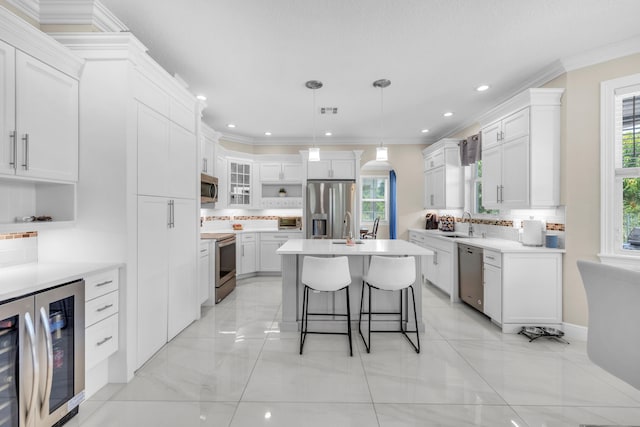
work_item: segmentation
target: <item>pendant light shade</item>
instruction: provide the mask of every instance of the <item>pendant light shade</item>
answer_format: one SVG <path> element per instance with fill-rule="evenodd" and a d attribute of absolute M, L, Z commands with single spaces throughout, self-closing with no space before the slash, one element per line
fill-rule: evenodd
<path fill-rule="evenodd" d="M 376 148 L 376 161 L 388 161 L 388 148 L 383 145 L 383 89 L 387 87 L 391 84 L 390 80 L 386 79 L 381 79 L 373 82 L 373 86 L 380 89 L 380 146 Z"/>
<path fill-rule="evenodd" d="M 315 80 L 310 80 L 305 83 L 305 86 L 313 91 L 313 109 L 312 113 L 313 125 L 313 146 L 309 150 L 309 154 L 308 161 L 320 161 L 320 152 L 319 147 L 316 146 L 316 128 L 315 124 L 316 110 L 316 104 L 315 93 L 316 89 L 320 89 L 323 85 L 321 81 Z"/>

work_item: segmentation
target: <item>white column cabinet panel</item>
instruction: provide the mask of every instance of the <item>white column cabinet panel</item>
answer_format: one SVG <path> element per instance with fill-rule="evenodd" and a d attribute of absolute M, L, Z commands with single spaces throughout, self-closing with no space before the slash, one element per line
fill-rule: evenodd
<path fill-rule="evenodd" d="M 0 144 L 0 174 L 15 175 L 15 170 L 17 142 L 15 139 L 15 48 L 0 41 L 0 133 L 1 137 Z"/>
<path fill-rule="evenodd" d="M 197 187 L 196 178 L 193 166 L 196 160 L 196 138 L 194 134 L 180 126 L 171 123 L 170 128 L 170 133 L 168 157 L 168 178 L 169 190 L 168 195 L 171 197 L 195 199 Z"/>
<path fill-rule="evenodd" d="M 78 180 L 78 81 L 63 73 L 20 51 L 16 51 L 16 130 L 18 141 L 18 156 L 17 174 L 26 177 L 74 182 Z"/>
<path fill-rule="evenodd" d="M 145 105 L 138 102 L 138 126 L 137 130 L 138 142 L 138 194 L 145 195 L 165 196 L 168 183 L 167 172 L 169 168 L 170 123 L 168 119 Z"/>
<path fill-rule="evenodd" d="M 170 211 L 169 200 L 164 198 L 140 196 L 138 200 L 138 250 L 137 262 L 138 276 L 137 285 L 138 289 L 137 296 L 137 367 L 141 366 L 145 362 L 167 342 L 169 279 L 167 273 L 167 267 L 169 260 L 169 236 L 168 232 Z"/>
<path fill-rule="evenodd" d="M 197 301 L 197 258 L 196 251 L 198 247 L 195 229 L 195 200 L 173 199 L 172 226 L 168 230 L 169 281 L 168 286 L 168 339 L 170 340 L 197 318 L 196 310 L 199 305 Z"/>

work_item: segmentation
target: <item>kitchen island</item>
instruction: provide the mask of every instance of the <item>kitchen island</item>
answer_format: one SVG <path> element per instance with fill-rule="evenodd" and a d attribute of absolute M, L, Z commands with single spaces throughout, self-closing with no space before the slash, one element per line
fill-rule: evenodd
<path fill-rule="evenodd" d="M 282 318 L 280 324 L 280 331 L 298 331 L 302 313 L 302 303 L 303 287 L 301 280 L 303 260 L 304 256 L 332 257 L 339 256 L 348 256 L 352 281 L 349 287 L 351 306 L 351 321 L 357 323 L 359 315 L 362 281 L 367 272 L 371 256 L 412 256 L 416 258 L 416 279 L 414 286 L 419 331 L 424 331 L 421 312 L 421 285 L 422 281 L 421 258 L 433 256 L 433 251 L 403 240 L 385 240 L 379 239 L 361 240 L 349 247 L 344 240 L 297 239 L 289 240 L 278 249 L 277 253 L 282 256 Z M 308 320 L 312 328 L 331 331 L 344 329 L 343 318 L 331 316 L 331 313 L 346 313 L 346 302 L 343 293 L 320 293 L 313 295 L 309 303 L 309 311 L 327 313 L 328 315 L 317 320 Z M 373 300 L 373 311 L 398 311 L 400 301 L 399 292 L 374 291 Z M 398 320 L 386 315 L 384 319 L 377 319 L 375 329 L 398 329 Z M 413 313 L 409 309 L 407 323 L 408 330 L 414 330 Z M 401 302 L 406 307 L 408 298 L 404 297 Z"/>

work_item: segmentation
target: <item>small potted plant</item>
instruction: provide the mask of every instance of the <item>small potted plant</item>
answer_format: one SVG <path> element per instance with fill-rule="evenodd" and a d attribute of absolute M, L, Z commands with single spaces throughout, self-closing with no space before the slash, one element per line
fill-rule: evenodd
<path fill-rule="evenodd" d="M 280 188 L 278 193 L 280 197 L 286 197 L 286 192 L 285 188 Z"/>

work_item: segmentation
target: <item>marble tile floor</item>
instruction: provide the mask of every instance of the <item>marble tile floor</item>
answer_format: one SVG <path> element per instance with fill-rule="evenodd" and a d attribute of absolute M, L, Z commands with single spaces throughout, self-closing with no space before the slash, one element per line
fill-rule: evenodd
<path fill-rule="evenodd" d="M 402 426 L 577 427 L 583 424 L 640 426 L 640 392 L 603 371 L 587 359 L 584 342 L 573 342 L 569 345 L 550 340 L 540 340 L 529 343 L 523 336 L 502 334 L 488 319 L 462 304 L 451 304 L 443 293 L 427 285 L 423 291 L 423 315 L 427 330 L 421 335 L 423 353 L 417 355 L 400 334 L 373 334 L 372 354 L 367 354 L 358 334 L 354 334 L 354 357 L 349 357 L 345 336 L 309 335 L 303 356 L 298 355 L 298 333 L 279 333 L 281 281 L 279 277 L 258 277 L 239 281 L 236 291 L 214 308 L 205 309 L 201 319 L 190 326 L 155 355 L 128 384 L 110 384 L 80 406 L 80 414 L 67 424 L 72 427 L 207 426 L 297 426 L 322 427 L 329 426 L 398 427 Z"/>

